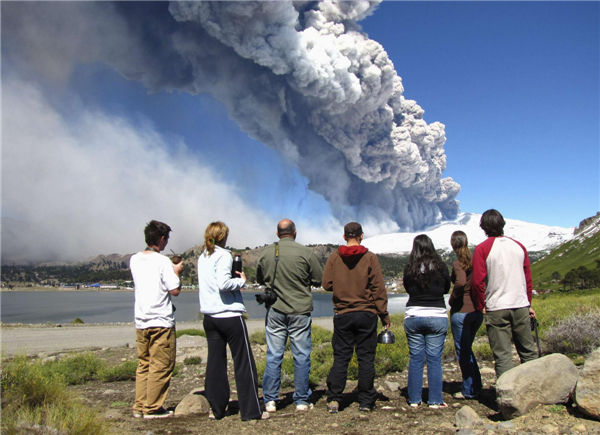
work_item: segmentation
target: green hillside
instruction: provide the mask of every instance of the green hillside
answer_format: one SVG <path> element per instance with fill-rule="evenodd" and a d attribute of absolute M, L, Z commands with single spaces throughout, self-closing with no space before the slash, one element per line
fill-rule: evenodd
<path fill-rule="evenodd" d="M 532 264 L 532 276 L 535 289 L 567 289 L 571 287 L 569 279 L 577 281 L 574 285 L 579 286 L 584 285 L 583 281 L 592 280 L 585 283 L 589 288 L 589 283 L 598 288 L 600 277 L 600 216 L 596 216 L 589 225 L 582 229 L 574 238 L 554 249 L 551 253 Z M 577 271 L 579 270 L 578 277 L 574 277 L 572 273 L 566 282 L 562 280 L 573 270 Z M 559 278 L 555 275 L 553 280 L 553 273 L 561 274 Z M 587 279 L 584 271 L 581 267 L 587 269 Z"/>

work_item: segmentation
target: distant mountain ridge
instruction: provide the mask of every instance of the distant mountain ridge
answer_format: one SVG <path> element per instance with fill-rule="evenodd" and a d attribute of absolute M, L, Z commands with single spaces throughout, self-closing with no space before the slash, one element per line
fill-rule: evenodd
<path fill-rule="evenodd" d="M 459 230 L 466 232 L 470 245 L 477 245 L 486 239 L 485 233 L 479 226 L 481 214 L 467 213 L 460 213 L 456 220 L 438 225 L 419 232 L 407 233 L 398 233 L 374 236 L 364 240 L 363 244 L 375 253 L 403 254 L 411 251 L 414 237 L 420 234 L 427 234 L 432 240 L 436 248 L 447 252 L 452 251 L 450 244 L 450 239 L 453 232 Z M 549 251 L 574 237 L 574 227 L 568 228 L 529 223 L 511 219 L 505 219 L 506 223 L 504 230 L 505 235 L 521 242 L 530 252 Z"/>
<path fill-rule="evenodd" d="M 598 268 L 598 261 L 600 261 L 600 212 L 597 215 L 586 219 L 582 221 L 573 238 L 567 241 L 536 262 L 532 266 L 532 273 L 534 284 L 548 282 L 552 281 L 551 276 L 553 272 L 557 272 L 564 277 L 570 270 L 578 268 L 582 266 L 590 270 L 594 270 Z"/>

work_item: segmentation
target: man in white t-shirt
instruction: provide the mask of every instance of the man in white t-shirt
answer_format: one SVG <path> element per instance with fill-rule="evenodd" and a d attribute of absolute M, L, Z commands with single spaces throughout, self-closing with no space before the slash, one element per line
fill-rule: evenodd
<path fill-rule="evenodd" d="M 145 250 L 132 256 L 129 263 L 135 286 L 135 318 L 138 365 L 136 373 L 136 396 L 132 417 L 149 419 L 170 417 L 174 414 L 163 407 L 167 394 L 176 356 L 176 341 L 174 309 L 170 296 L 179 296 L 181 285 L 179 277 L 183 268 L 183 263 L 173 265 L 169 258 L 160 254 L 167 245 L 171 228 L 164 223 L 153 220 L 147 224 L 144 232 L 147 246 Z"/>

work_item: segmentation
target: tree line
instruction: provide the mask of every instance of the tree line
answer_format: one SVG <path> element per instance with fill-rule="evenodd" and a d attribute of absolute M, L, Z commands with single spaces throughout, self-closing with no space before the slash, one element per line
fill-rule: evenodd
<path fill-rule="evenodd" d="M 595 259 L 596 268 L 591 270 L 584 266 L 580 266 L 576 269 L 574 268 L 567 272 L 564 277 L 558 271 L 554 271 L 551 275 L 551 279 L 563 286 L 563 291 L 571 290 L 578 289 L 588 289 L 600 287 L 600 259 Z"/>

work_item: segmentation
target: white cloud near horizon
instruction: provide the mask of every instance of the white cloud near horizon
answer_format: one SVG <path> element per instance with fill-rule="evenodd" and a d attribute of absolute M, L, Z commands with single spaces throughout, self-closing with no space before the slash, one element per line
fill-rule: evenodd
<path fill-rule="evenodd" d="M 3 237 L 3 256 L 10 258 L 47 259 L 84 259 L 92 255 L 135 252 L 144 246 L 143 227 L 152 218 L 168 223 L 174 230 L 168 249 L 183 250 L 202 242 L 205 227 L 211 221 L 222 220 L 231 227 L 229 244 L 236 247 L 255 246 L 273 240 L 276 221 L 243 201 L 230 186 L 191 153 L 180 139 L 162 136 L 150 123 L 139 127 L 126 119 L 82 107 L 76 119 L 65 119 L 45 98 L 39 87 L 15 78 L 3 77 L 2 215 L 27 223 L 29 228 L 13 237 Z"/>

